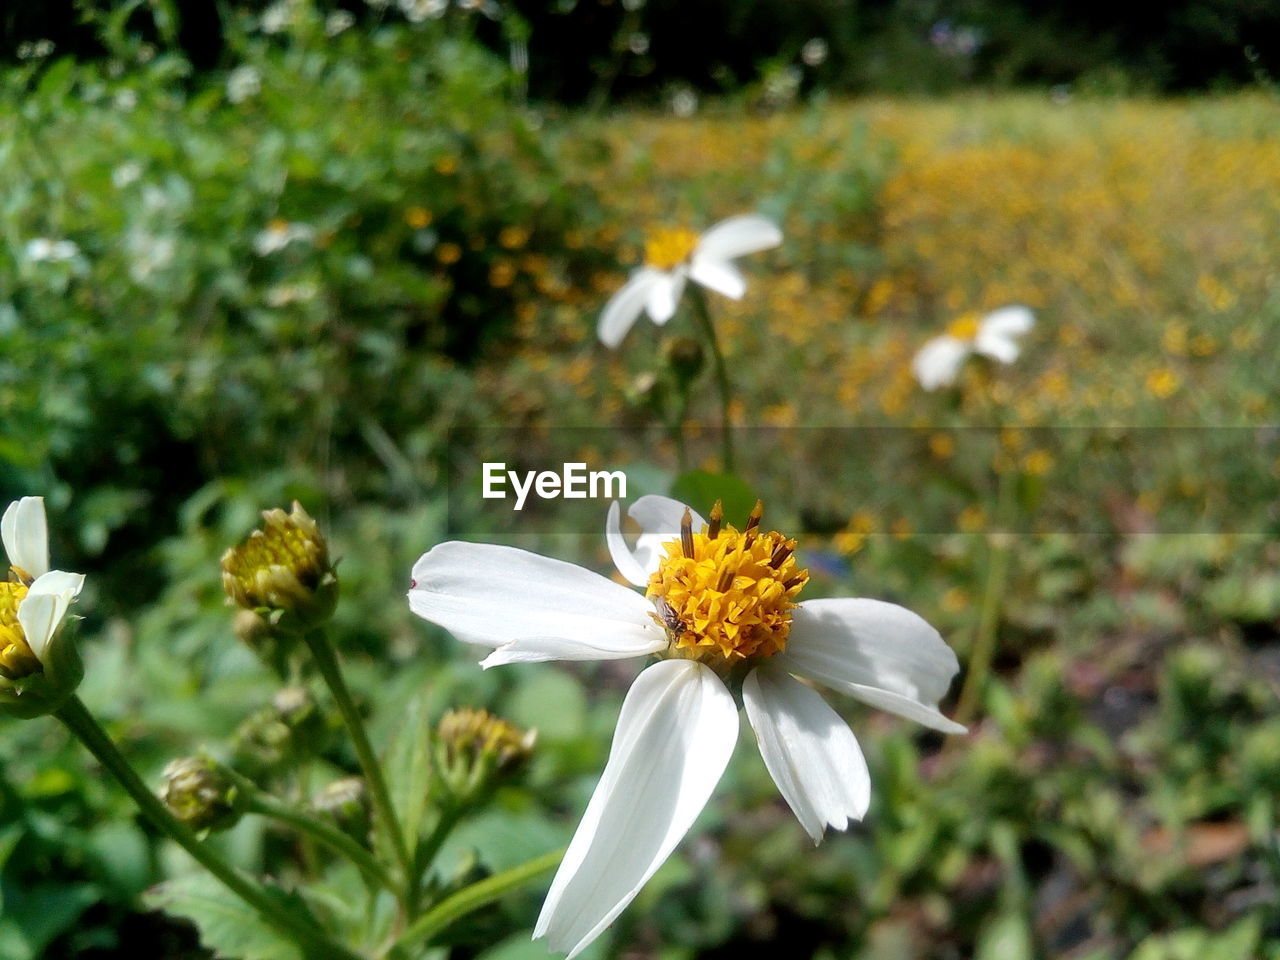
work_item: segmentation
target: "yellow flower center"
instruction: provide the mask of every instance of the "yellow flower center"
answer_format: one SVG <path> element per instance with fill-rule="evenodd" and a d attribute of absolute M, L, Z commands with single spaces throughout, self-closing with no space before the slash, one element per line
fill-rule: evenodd
<path fill-rule="evenodd" d="M 685 228 L 661 228 L 652 232 L 645 244 L 645 261 L 649 266 L 663 270 L 669 270 L 687 260 L 695 248 L 699 239 L 697 234 Z"/>
<path fill-rule="evenodd" d="M 953 320 L 948 326 L 946 331 L 949 336 L 964 341 L 971 341 L 975 339 L 978 333 L 981 318 L 976 313 L 967 313 Z"/>
<path fill-rule="evenodd" d="M 797 543 L 776 532 L 760 533 L 761 503 L 757 503 L 742 531 L 721 524 L 723 510 L 717 501 L 709 522 L 701 532 L 693 533 L 691 515 L 686 511 L 680 539 L 667 543 L 657 571 L 651 576 L 646 595 L 654 600 L 658 611 L 654 616 L 669 636 L 668 655 L 702 661 L 714 666 L 732 666 L 749 658 L 767 658 L 785 650 L 795 598 L 810 576 L 796 564 L 793 553 Z"/>
<path fill-rule="evenodd" d="M 10 680 L 16 680 L 41 671 L 42 666 L 28 644 L 23 630 L 17 618 L 18 607 L 27 594 L 28 586 L 18 582 L 6 581 L 0 583 L 0 675 Z"/>

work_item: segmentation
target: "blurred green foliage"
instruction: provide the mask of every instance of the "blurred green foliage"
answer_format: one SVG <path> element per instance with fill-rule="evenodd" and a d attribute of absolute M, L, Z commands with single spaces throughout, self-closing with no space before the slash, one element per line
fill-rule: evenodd
<path fill-rule="evenodd" d="M 613 250 L 632 233 L 606 205 L 612 142 L 593 124 L 520 105 L 520 78 L 455 15 L 414 26 L 400 18 L 334 33 L 326 15 L 300 3 L 282 32 L 263 34 L 256 13 L 228 17 L 229 70 L 199 75 L 181 55 L 142 41 L 130 16 L 103 25 L 110 58 L 34 57 L 0 74 L 0 245 L 0 499 L 41 492 L 49 499 L 55 563 L 87 572 L 84 699 L 154 783 L 166 760 L 208 745 L 280 791 L 302 796 L 355 769 L 323 696 L 307 715 L 306 740 L 318 755 L 305 777 L 277 746 L 293 734 L 272 700 L 283 682 L 233 639 L 217 576 L 217 557 L 256 523 L 256 510 L 301 498 L 328 528 L 343 587 L 335 632 L 380 744 L 451 705 L 486 705 L 541 734 L 529 774 L 451 839 L 441 884 L 514 865 L 566 840 L 600 772 L 628 674 L 614 666 L 478 671 L 468 650 L 410 617 L 402 597 L 411 561 L 445 534 L 448 433 L 501 419 L 512 427 L 554 422 L 574 365 L 601 360 L 578 350 L 617 271 Z M 844 703 L 872 767 L 873 805 L 866 823 L 813 849 L 746 745 L 697 828 L 590 956 L 714 957 L 785 946 L 799 956 L 1246 960 L 1280 956 L 1280 850 L 1277 846 L 1280 554 L 1272 536 L 1137 536 L 1019 537 L 984 716 L 968 738 L 942 739 Z M 0 959 L 202 955 L 189 928 L 141 912 L 141 893 L 160 879 L 191 873 L 53 723 L 0 723 Z M 642 209 L 702 214 L 752 200 L 799 229 L 779 257 L 815 285 L 879 268 L 877 194 L 893 156 L 866 139 L 826 136 L 818 112 L 747 177 L 708 175 Z M 815 594 L 884 596 L 923 612 L 966 657 L 979 594 L 990 549 L 982 534 L 863 536 L 852 571 L 842 556 L 811 550 Z M 494 946 L 496 932 L 532 923 L 538 897 L 531 893 L 469 920 L 452 955 L 511 960 L 545 954 L 522 933 Z M 218 842 L 234 861 L 287 879 L 306 865 L 298 840 L 249 818 Z M 552 373 L 511 344 L 522 323 L 569 362 Z M 352 877 L 334 876 L 310 906 L 339 915 Z M 233 921 L 222 948 L 253 956 L 252 929 Z M 605 566 L 597 542 L 547 547 Z M 652 165 L 615 188 L 640 194 L 660 181 Z M 908 469 L 943 486 L 956 478 L 924 461 Z M 583 399 L 566 418 L 598 412 Z"/>

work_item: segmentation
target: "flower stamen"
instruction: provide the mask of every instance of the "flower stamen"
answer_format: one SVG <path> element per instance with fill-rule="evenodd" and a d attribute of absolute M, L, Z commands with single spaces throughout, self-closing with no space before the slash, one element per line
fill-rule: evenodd
<path fill-rule="evenodd" d="M 680 539 L 668 541 L 657 571 L 650 578 L 647 594 L 655 603 L 655 620 L 665 629 L 669 641 L 667 656 L 696 659 L 716 668 L 728 668 L 745 661 L 773 656 L 785 649 L 795 596 L 808 579 L 808 572 L 798 567 L 794 557 L 795 542 L 776 532 L 760 532 L 763 504 L 758 501 L 742 531 L 722 523 L 723 507 L 717 502 L 709 521 L 700 532 L 693 532 L 691 513 L 683 519 Z"/>
<path fill-rule="evenodd" d="M 29 645 L 22 627 L 17 617 L 18 608 L 28 591 L 27 584 L 9 581 L 0 583 L 0 677 L 13 681 L 42 671 L 43 667 Z"/>
<path fill-rule="evenodd" d="M 651 233 L 645 244 L 645 261 L 651 267 L 662 270 L 670 270 L 684 262 L 688 259 L 697 245 L 699 238 L 698 234 L 686 228 L 659 228 Z"/>

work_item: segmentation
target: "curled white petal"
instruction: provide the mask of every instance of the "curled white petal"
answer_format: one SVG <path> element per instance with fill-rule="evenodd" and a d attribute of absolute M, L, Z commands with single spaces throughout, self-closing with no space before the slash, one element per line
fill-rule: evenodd
<path fill-rule="evenodd" d="M 729 762 L 737 736 L 737 710 L 731 694 L 711 670 L 693 661 L 670 660 L 651 665 L 634 682 L 622 707 L 608 763 L 549 890 L 533 934 L 545 938 L 549 947 L 571 958 L 593 941 L 622 911 L 673 850 L 697 817 Z"/>
<path fill-rule="evenodd" d="M 795 609 L 786 651 L 777 657 L 778 664 L 793 673 L 815 680 L 873 705 L 944 732 L 963 733 L 965 728 L 943 716 L 937 707 L 959 669 L 956 656 L 933 627 L 916 614 L 900 606 L 872 599 L 820 599 L 803 602 Z"/>
<path fill-rule="evenodd" d="M 84 575 L 67 573 L 60 571 L 50 571 L 37 578 L 31 585 L 27 594 L 18 606 L 17 617 L 28 644 L 38 660 L 43 659 L 49 644 L 66 614 L 71 603 L 82 589 Z"/>
<path fill-rule="evenodd" d="M 1008 306 L 992 312 L 981 321 L 974 342 L 974 351 L 1006 364 L 1013 363 L 1021 352 L 1017 338 L 1029 331 L 1034 324 L 1034 315 L 1030 309 L 1024 306 Z"/>
<path fill-rule="evenodd" d="M 640 527 L 642 532 L 636 542 L 634 556 L 638 564 L 645 572 L 645 583 L 649 574 L 656 572 L 660 561 L 665 555 L 664 544 L 679 537 L 682 519 L 686 508 L 691 512 L 693 532 L 700 532 L 707 522 L 699 513 L 678 500 L 660 495 L 647 495 L 639 498 L 629 507 L 628 514 Z"/>
<path fill-rule="evenodd" d="M 952 336 L 942 335 L 927 341 L 916 354 L 912 362 L 912 370 L 917 380 L 924 389 L 932 391 L 940 387 L 953 385 L 964 362 L 972 350 L 971 345 Z"/>
<path fill-rule="evenodd" d="M 649 289 L 646 305 L 646 309 L 651 319 L 655 324 L 664 325 L 675 313 L 686 282 L 686 274 L 684 269 L 678 268 L 668 273 L 657 271 L 658 275 Z"/>
<path fill-rule="evenodd" d="M 700 238 L 693 254 L 695 259 L 704 258 L 721 261 L 727 261 L 738 257 L 776 247 L 781 244 L 783 238 L 780 228 L 771 220 L 760 215 L 750 214 L 730 217 L 712 226 Z"/>
<path fill-rule="evenodd" d="M 598 326 L 598 338 L 609 348 L 616 349 L 646 306 L 655 284 L 665 277 L 664 272 L 649 268 L 642 268 L 635 273 L 621 289 L 609 300 L 601 314 Z"/>
<path fill-rule="evenodd" d="M 606 540 L 611 557 L 619 572 L 630 582 L 637 586 L 644 586 L 648 584 L 649 573 L 627 546 L 621 531 L 620 516 L 620 507 L 618 501 L 613 501 L 608 512 L 606 526 Z"/>
<path fill-rule="evenodd" d="M 727 261 L 695 254 L 690 266 L 690 277 L 699 284 L 733 299 L 740 299 L 746 292 L 746 282 L 740 271 Z"/>
<path fill-rule="evenodd" d="M 520 642 L 525 645 L 509 654 L 509 660 L 549 658 L 529 655 L 537 649 L 549 654 L 552 650 L 569 659 L 609 659 L 647 654 L 665 645 L 665 638 L 650 616 L 652 608 L 641 594 L 579 566 L 507 546 L 446 542 L 425 553 L 412 568 L 413 585 L 408 595 L 412 612 L 449 630 L 462 641 L 497 648 Z M 579 656 L 569 656 L 575 647 Z"/>
<path fill-rule="evenodd" d="M 0 535 L 10 565 L 21 568 L 33 577 L 39 577 L 49 571 L 49 561 L 47 523 L 42 497 L 23 497 L 9 505 L 0 521 Z"/>
<path fill-rule="evenodd" d="M 870 778 L 865 759 L 851 730 L 834 710 L 815 691 L 772 664 L 752 670 L 743 685 L 743 702 L 766 766 L 785 800 L 815 844 L 820 843 L 827 825 L 840 831 L 864 816 L 870 801 Z"/>

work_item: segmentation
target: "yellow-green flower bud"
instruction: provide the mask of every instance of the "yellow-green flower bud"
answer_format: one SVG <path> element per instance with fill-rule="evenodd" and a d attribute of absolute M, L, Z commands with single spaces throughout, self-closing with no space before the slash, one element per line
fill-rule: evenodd
<path fill-rule="evenodd" d="M 270 705 L 254 713 L 241 724 L 235 734 L 234 761 L 236 769 L 254 776 L 287 769 L 313 756 L 323 748 L 328 739 L 329 727 L 325 716 L 309 692 L 303 687 L 288 687 L 276 692 Z"/>
<path fill-rule="evenodd" d="M 326 542 L 314 521 L 295 500 L 289 514 L 278 508 L 263 512 L 263 528 L 253 531 L 242 544 L 227 550 L 221 561 L 223 586 L 231 602 L 243 610 L 251 611 L 264 618 L 275 631 L 294 634 L 303 632 L 326 621 L 332 614 L 337 599 L 337 580 Z"/>
<path fill-rule="evenodd" d="M 312 807 L 318 813 L 332 819 L 341 830 L 361 842 L 367 842 L 371 825 L 371 809 L 366 784 L 361 777 L 347 777 L 332 782 L 313 798 Z"/>
<path fill-rule="evenodd" d="M 469 800 L 521 766 L 530 757 L 536 738 L 536 730 L 524 731 L 507 721 L 482 709 L 461 708 L 448 711 L 438 724 L 436 759 L 438 768 L 444 781 L 457 800 Z"/>
<path fill-rule="evenodd" d="M 238 790 L 216 762 L 206 756 L 191 756 L 173 760 L 164 769 L 165 784 L 160 795 L 167 808 L 180 821 L 198 832 L 211 832 L 228 829 L 238 822 L 243 812 L 238 802 Z"/>

